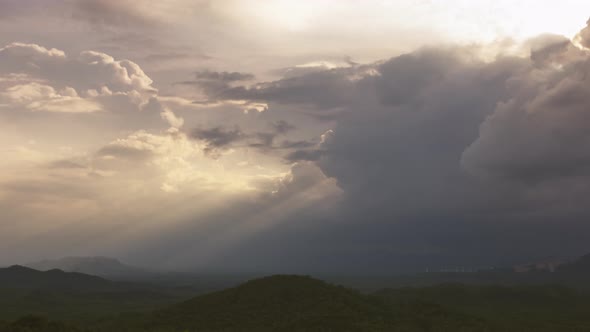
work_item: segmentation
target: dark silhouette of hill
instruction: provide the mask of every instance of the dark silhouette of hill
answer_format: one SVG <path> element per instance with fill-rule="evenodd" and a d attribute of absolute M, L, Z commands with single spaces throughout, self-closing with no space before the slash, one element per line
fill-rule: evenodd
<path fill-rule="evenodd" d="M 36 331 L 41 332 L 82 332 L 82 330 L 78 328 L 59 321 L 53 321 L 41 316 L 27 315 L 11 323 L 4 323 L 0 322 L 0 332 L 32 332 Z"/>
<path fill-rule="evenodd" d="M 153 324 L 157 326 L 167 326 L 175 322 L 183 322 L 182 328 L 198 328 L 222 330 L 240 328 L 253 331 L 270 330 L 309 329 L 318 327 L 342 330 L 366 330 L 370 327 L 380 328 L 386 325 L 382 322 L 386 316 L 385 308 L 354 291 L 322 282 L 308 277 L 294 276 L 274 276 L 250 281 L 237 287 L 195 298 L 156 313 L 152 317 Z"/>
<path fill-rule="evenodd" d="M 0 268 L 0 319 L 12 320 L 27 314 L 33 314 L 51 317 L 53 319 L 80 320 L 94 319 L 123 312 L 133 312 L 153 310 L 190 297 L 193 293 L 187 290 L 182 293 L 158 287 L 148 285 L 110 281 L 99 277 L 73 272 L 66 272 L 59 270 L 39 271 L 25 267 L 16 265 L 6 268 Z"/>
<path fill-rule="evenodd" d="M 309 277 L 299 276 L 280 275 L 253 280 L 236 287 L 200 296 L 144 316 L 124 317 L 103 326 L 98 331 L 124 330 L 129 331 L 409 331 L 425 331 L 421 326 L 447 326 L 453 331 L 476 331 L 483 324 L 479 319 L 456 313 L 450 312 L 439 306 L 419 303 L 409 303 L 392 311 L 392 307 L 379 297 L 370 296 L 339 286 L 332 285 Z"/>
<path fill-rule="evenodd" d="M 96 306 L 97 297 L 91 296 L 79 298 L 75 306 L 68 306 L 68 300 L 60 297 L 57 302 L 48 301 L 42 295 L 34 300 L 42 307 L 62 306 L 74 313 L 90 309 L 99 314 L 100 320 L 72 321 L 62 323 L 54 321 L 56 315 L 46 314 L 51 320 L 30 316 L 8 323 L 0 323 L 0 332 L 42 332 L 77 331 L 73 326 L 78 326 L 82 331 L 102 332 L 121 331 L 130 332 L 263 331 L 348 331 L 461 332 L 493 332 L 528 331 L 545 332 L 590 331 L 590 294 L 557 285 L 533 286 L 490 286 L 447 284 L 429 287 L 389 289 L 368 295 L 308 277 L 280 275 L 252 280 L 236 287 L 199 296 L 173 304 L 161 305 L 159 310 L 146 308 L 133 312 L 123 307 L 111 308 L 114 304 L 128 301 L 124 293 L 105 310 L 105 305 Z M 0 303 L 0 309 L 10 308 L 10 303 Z M 23 310 L 21 317 L 29 312 Z"/>
<path fill-rule="evenodd" d="M 95 276 L 73 272 L 65 272 L 61 270 L 55 269 L 47 271 L 40 271 L 19 265 L 15 265 L 7 268 L 0 268 L 0 288 L 7 289 L 38 289 L 61 290 L 82 291 L 86 292 L 112 290 L 121 288 L 117 284 L 108 280 Z"/>
<path fill-rule="evenodd" d="M 119 260 L 113 258 L 100 256 L 90 257 L 75 257 L 71 256 L 58 259 L 46 260 L 25 264 L 25 266 L 38 270 L 43 271 L 58 269 L 68 272 L 76 272 L 99 276 L 114 280 L 130 280 L 136 278 L 141 278 L 151 273 L 142 269 L 121 263 Z"/>

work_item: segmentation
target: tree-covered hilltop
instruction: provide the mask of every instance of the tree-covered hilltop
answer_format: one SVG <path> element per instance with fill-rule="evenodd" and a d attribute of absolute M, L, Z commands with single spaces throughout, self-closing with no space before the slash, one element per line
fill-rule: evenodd
<path fill-rule="evenodd" d="M 393 311 L 391 305 L 381 297 L 362 294 L 356 291 L 304 276 L 278 275 L 250 281 L 237 287 L 197 297 L 192 299 L 146 315 L 121 317 L 102 326 L 99 331 L 111 331 L 118 328 L 122 331 L 393 331 L 424 331 L 424 327 L 431 331 L 471 331 L 482 330 L 486 325 L 481 319 L 450 311 L 441 306 L 427 304 L 420 302 L 410 303 Z"/>
<path fill-rule="evenodd" d="M 91 293 L 71 298 L 57 292 L 52 301 L 38 301 L 36 309 L 50 313 L 45 317 L 29 314 L 27 307 L 20 307 L 22 318 L 0 323 L 0 332 L 164 332 L 295 331 L 299 332 L 322 331 L 341 331 L 464 332 L 575 332 L 590 331 L 590 293 L 557 285 L 525 285 L 513 286 L 446 284 L 434 286 L 387 289 L 371 294 L 366 294 L 305 276 L 278 275 L 252 280 L 235 287 L 167 304 L 163 302 L 140 309 L 142 301 L 126 292 L 109 293 L 118 298 L 105 302 L 97 301 L 97 297 Z M 2 299 L 0 309 L 10 310 L 10 303 Z M 51 311 L 56 307 L 70 311 L 65 317 L 61 311 Z M 105 305 L 111 304 L 111 308 L 105 311 Z M 132 306 L 124 306 L 127 301 Z"/>

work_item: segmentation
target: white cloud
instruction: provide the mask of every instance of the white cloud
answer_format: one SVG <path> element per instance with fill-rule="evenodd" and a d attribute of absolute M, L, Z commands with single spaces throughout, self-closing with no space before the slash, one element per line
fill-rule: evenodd
<path fill-rule="evenodd" d="M 79 97 L 76 91 L 72 87 L 67 87 L 58 92 L 52 86 L 31 82 L 33 83 L 15 85 L 8 88 L 0 94 L 0 102 L 5 102 L 16 105 L 31 111 L 63 112 L 66 113 L 88 113 L 102 110 L 101 104 L 91 99 L 86 99 Z"/>
<path fill-rule="evenodd" d="M 117 60 L 104 53 L 92 51 L 82 51 L 79 56 L 69 56 L 63 51 L 53 48 L 49 49 L 35 44 L 13 43 L 0 49 L 0 76 L 2 83 L 0 91 L 5 103 L 11 103 L 16 107 L 37 111 L 82 113 L 100 110 L 121 111 L 122 105 L 126 108 L 137 109 L 158 91 L 152 86 L 153 82 L 136 63 L 128 60 Z"/>

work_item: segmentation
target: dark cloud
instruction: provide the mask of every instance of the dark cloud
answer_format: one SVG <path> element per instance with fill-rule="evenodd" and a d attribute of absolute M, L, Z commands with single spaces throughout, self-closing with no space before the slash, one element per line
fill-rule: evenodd
<path fill-rule="evenodd" d="M 570 255 L 588 249 L 578 233 L 589 231 L 585 225 L 590 165 L 588 141 L 590 93 L 586 74 L 590 58 L 563 38 L 545 36 L 531 42 L 530 58 L 499 56 L 493 61 L 481 61 L 475 54 L 475 49 L 457 47 L 425 49 L 371 65 L 309 73 L 298 77 L 260 84 L 256 88 L 236 87 L 223 92 L 224 96 L 293 105 L 307 104 L 322 110 L 341 108 L 332 136 L 315 146 L 304 146 L 286 155 L 286 161 L 314 161 L 326 176 L 335 178 L 347 197 L 337 211 L 340 228 L 336 231 L 332 224 L 303 236 L 309 236 L 310 260 L 324 250 L 321 239 L 330 239 L 330 249 L 349 253 L 348 259 L 358 262 L 373 256 L 372 266 L 392 261 L 408 268 L 440 261 L 470 264 L 484 260 L 500 264 L 509 264 L 525 257 L 542 257 L 546 255 Z M 285 248 L 299 248 L 293 234 L 284 229 L 264 235 L 266 239 L 279 237 Z M 555 233 L 568 242 L 567 248 L 555 240 Z M 262 252 L 252 243 L 242 251 Z M 328 255 L 331 259 L 338 260 L 339 255 Z"/>
<path fill-rule="evenodd" d="M 499 177 L 518 181 L 531 182 L 550 181 L 557 178 L 590 175 L 590 138 L 587 124 L 590 119 L 590 82 L 587 78 L 590 60 L 587 56 L 581 57 L 559 42 L 549 46 L 555 60 L 544 68 L 542 77 L 534 70 L 517 76 L 510 84 L 511 97 L 499 104 L 493 116 L 488 118 L 481 126 L 479 138 L 464 152 L 463 163 L 466 168 L 475 173 Z M 560 64 L 560 69 L 551 69 L 553 64 Z"/>
<path fill-rule="evenodd" d="M 297 150 L 292 152 L 288 154 L 284 157 L 287 161 L 291 162 L 304 161 L 318 161 L 325 153 L 325 151 L 312 149 L 310 150 Z"/>
<path fill-rule="evenodd" d="M 203 80 L 210 81 L 233 82 L 251 80 L 256 77 L 252 74 L 248 73 L 232 72 L 220 72 L 205 70 L 203 71 L 199 71 L 195 73 L 195 80 L 199 81 Z"/>
<path fill-rule="evenodd" d="M 215 154 L 218 149 L 226 148 L 232 144 L 243 139 L 245 135 L 238 126 L 231 129 L 220 127 L 209 128 L 205 129 L 201 128 L 197 128 L 191 131 L 190 135 L 192 138 L 200 140 L 205 142 L 206 144 L 205 152 L 208 154 Z"/>
<path fill-rule="evenodd" d="M 263 149 L 279 149 L 290 148 L 283 144 L 276 146 L 274 143 L 277 136 L 287 135 L 285 134 L 296 129 L 296 127 L 284 120 L 280 120 L 269 123 L 271 130 L 270 132 L 258 132 L 252 135 L 256 142 L 250 144 L 251 147 L 255 147 Z"/>
<path fill-rule="evenodd" d="M 73 18 L 87 21 L 93 24 L 102 25 L 124 26 L 133 25 L 148 26 L 159 22 L 154 17 L 148 14 L 150 12 L 143 6 L 139 6 L 136 1 L 122 0 L 96 0 L 74 1 L 69 0 L 68 3 L 72 9 L 72 14 Z"/>
<path fill-rule="evenodd" d="M 252 147 L 256 147 L 264 149 L 269 149 L 273 147 L 274 140 L 276 136 L 276 133 L 272 132 L 259 132 L 254 135 L 255 141 L 256 142 L 252 143 L 248 144 Z"/>
<path fill-rule="evenodd" d="M 239 142 L 245 143 L 245 146 L 256 148 L 268 152 L 272 150 L 291 149 L 302 148 L 312 146 L 312 144 L 306 141 L 300 141 L 292 142 L 287 140 L 279 144 L 275 144 L 276 138 L 280 136 L 284 136 L 291 131 L 295 130 L 295 126 L 284 120 L 280 120 L 269 123 L 270 131 L 243 132 L 238 126 L 233 129 L 228 129 L 224 127 L 202 128 L 198 128 L 193 130 L 190 135 L 192 138 L 201 140 L 206 142 L 207 146 L 207 152 L 212 152 L 217 149 L 226 147 Z"/>
<path fill-rule="evenodd" d="M 325 109 L 335 108 L 354 104 L 359 96 L 360 91 L 354 88 L 356 85 L 350 76 L 360 74 L 362 69 L 356 69 L 346 68 L 315 72 L 304 75 L 271 82 L 259 83 L 251 87 L 238 86 L 236 87 L 230 87 L 226 86 L 222 88 L 206 90 L 210 98 L 222 100 L 248 100 L 280 103 L 287 104 L 297 104 L 314 106 Z"/>
<path fill-rule="evenodd" d="M 287 149 L 299 149 L 310 148 L 316 145 L 317 143 L 312 141 L 302 140 L 293 141 L 289 140 L 285 140 L 280 143 L 280 148 Z"/>
<path fill-rule="evenodd" d="M 284 134 L 288 132 L 296 129 L 296 127 L 288 122 L 284 120 L 280 120 L 278 121 L 272 122 L 270 125 L 274 132 L 278 134 Z"/>
<path fill-rule="evenodd" d="M 199 71 L 194 74 L 194 80 L 183 81 L 175 83 L 176 84 L 187 85 L 196 87 L 206 94 L 208 98 L 208 102 L 211 101 L 215 102 L 219 100 L 224 100 L 223 95 L 225 91 L 232 89 L 232 85 L 233 83 L 251 80 L 255 78 L 254 74 L 235 72 L 221 72 L 206 70 L 202 71 Z M 201 103 L 200 101 L 195 103 Z"/>

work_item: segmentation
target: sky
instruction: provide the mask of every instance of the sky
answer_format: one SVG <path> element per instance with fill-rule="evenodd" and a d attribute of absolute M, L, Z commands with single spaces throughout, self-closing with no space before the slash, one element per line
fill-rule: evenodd
<path fill-rule="evenodd" d="M 0 266 L 68 256 L 110 256 L 138 266 L 197 271 L 359 274 L 394 274 L 444 268 L 502 266 L 590 253 L 590 77 L 590 2 L 579 0 L 514 1 L 500 0 L 358 0 L 0 0 Z"/>

